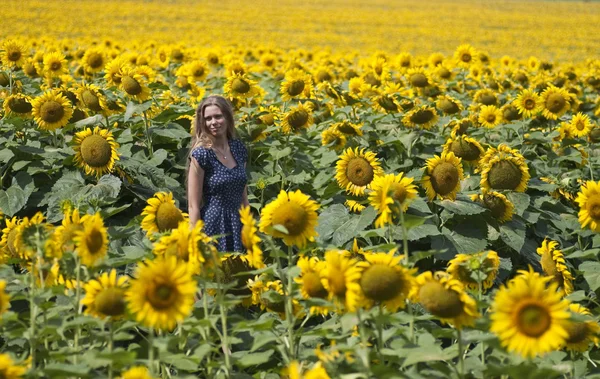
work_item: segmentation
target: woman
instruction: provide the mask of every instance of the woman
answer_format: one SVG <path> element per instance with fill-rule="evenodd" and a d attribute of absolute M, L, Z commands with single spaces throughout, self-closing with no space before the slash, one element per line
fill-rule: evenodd
<path fill-rule="evenodd" d="M 245 169 L 247 160 L 247 151 L 243 144 L 236 136 L 232 106 L 226 99 L 220 96 L 209 96 L 203 100 L 196 110 L 195 130 L 190 151 L 187 183 L 189 219 L 193 227 L 200 218 L 205 223 L 204 230 L 207 235 L 217 236 L 218 251 L 243 251 L 241 236 L 242 225 L 240 219 L 239 210 L 242 205 L 249 205 L 247 194 L 247 178 Z"/>

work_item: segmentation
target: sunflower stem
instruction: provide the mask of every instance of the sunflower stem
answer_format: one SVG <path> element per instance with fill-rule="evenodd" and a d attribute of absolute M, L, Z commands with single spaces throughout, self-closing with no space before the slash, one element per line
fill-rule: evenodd
<path fill-rule="evenodd" d="M 32 269 L 30 275 L 31 284 L 30 295 L 30 348 L 31 370 L 32 372 L 35 371 L 36 361 L 36 335 L 35 328 L 36 308 L 34 296 L 35 296 L 35 270 Z"/>
<path fill-rule="evenodd" d="M 113 324 L 110 320 L 108 323 L 108 347 L 109 355 L 112 355 L 113 349 L 113 332 L 114 332 L 113 328 Z M 111 359 L 109 364 L 108 371 L 108 378 L 111 379 L 113 378 L 113 360 Z"/>
<path fill-rule="evenodd" d="M 290 244 L 288 247 L 288 262 L 287 275 L 288 283 L 287 281 L 286 300 L 286 318 L 288 322 L 288 329 L 289 349 L 290 361 L 295 360 L 295 356 L 294 329 L 293 301 L 293 280 L 292 275 L 290 271 L 292 267 L 293 261 L 293 248 Z"/>
<path fill-rule="evenodd" d="M 364 324 L 362 319 L 361 318 L 361 309 L 359 306 L 356 311 L 358 322 L 359 333 L 361 341 L 361 347 L 362 349 L 366 349 L 368 345 L 368 341 L 365 334 Z M 369 359 L 368 358 L 362 362 L 365 369 L 366 377 L 368 378 L 371 376 Z"/>
<path fill-rule="evenodd" d="M 223 296 L 222 294 L 219 302 L 219 306 L 220 310 L 222 327 L 223 331 L 222 340 L 222 348 L 224 355 L 225 359 L 226 373 L 226 377 L 229 378 L 231 370 L 230 355 L 229 347 L 228 343 L 227 320 L 225 307 L 223 305 Z"/>
<path fill-rule="evenodd" d="M 376 323 L 378 335 L 378 351 L 380 358 L 381 364 L 384 364 L 384 358 L 383 353 L 382 351 L 384 346 L 383 335 L 383 305 L 379 303 L 378 309 L 379 307 L 379 313 L 377 318 L 376 319 Z"/>
<path fill-rule="evenodd" d="M 458 350 L 459 368 L 460 376 L 464 378 L 464 361 L 463 352 L 464 348 L 462 338 L 462 334 L 461 329 L 457 329 L 457 334 Z"/>
<path fill-rule="evenodd" d="M 76 305 L 75 303 L 77 317 L 79 317 L 81 308 L 80 307 L 80 297 L 81 285 L 80 281 L 81 263 L 80 257 L 77 255 L 75 255 L 76 265 Z M 81 331 L 79 323 L 76 328 L 76 332 L 74 338 L 74 351 L 75 349 L 74 363 L 77 364 L 78 360 L 79 340 Z"/>
<path fill-rule="evenodd" d="M 404 218 L 404 211 L 401 207 L 400 210 L 400 218 L 403 235 L 403 247 L 404 261 L 404 265 L 408 267 L 409 263 L 409 254 L 408 245 L 407 230 Z"/>
<path fill-rule="evenodd" d="M 145 131 L 147 143 L 147 145 L 149 152 L 150 158 L 154 157 L 153 156 L 153 151 L 152 140 L 151 136 L 149 132 L 149 123 L 146 111 L 143 112 L 144 119 Z"/>
<path fill-rule="evenodd" d="M 148 341 L 148 359 L 149 361 L 148 366 L 151 374 L 155 374 L 154 355 L 154 329 L 150 327 L 147 343 Z"/>
<path fill-rule="evenodd" d="M 593 169 L 592 162 L 592 152 L 591 145 L 592 144 L 588 145 L 588 165 L 590 173 L 590 177 L 591 181 L 594 181 Z"/>
<path fill-rule="evenodd" d="M 483 296 L 482 280 L 478 280 L 478 298 L 479 306 L 481 307 Z M 485 365 L 485 347 L 483 342 L 484 341 L 480 342 L 481 350 L 481 361 L 482 365 Z M 480 312 L 481 310 L 483 315 L 483 311 L 480 307 Z"/>
<path fill-rule="evenodd" d="M 414 344 L 415 342 L 415 319 L 412 306 L 411 305 L 409 301 L 407 299 L 406 303 L 407 303 L 408 312 L 410 316 L 409 329 L 409 338 L 410 342 Z"/>

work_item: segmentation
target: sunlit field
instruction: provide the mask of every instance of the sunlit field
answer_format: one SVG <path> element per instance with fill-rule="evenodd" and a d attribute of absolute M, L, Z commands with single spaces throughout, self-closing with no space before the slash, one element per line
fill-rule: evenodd
<path fill-rule="evenodd" d="M 599 375 L 600 201 L 600 78 L 598 2 L 518 1 L 273 2 L 109 1 L 47 2 L 11 1 L 3 3 L 0 48 L 0 378 L 347 378 L 575 378 Z M 211 93 L 227 97 L 235 109 L 237 136 L 248 149 L 248 208 L 241 209 L 243 251 L 218 252 L 202 221 L 190 226 L 186 195 L 186 167 L 197 105 Z"/>

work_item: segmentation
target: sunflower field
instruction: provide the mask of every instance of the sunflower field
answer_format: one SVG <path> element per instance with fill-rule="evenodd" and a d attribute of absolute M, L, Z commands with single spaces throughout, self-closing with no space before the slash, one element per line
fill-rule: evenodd
<path fill-rule="evenodd" d="M 308 378 L 559 378 L 600 377 L 600 58 L 598 50 L 600 3 L 572 1 L 373 1 L 368 3 L 318 0 L 267 2 L 204 1 L 6 1 L 0 28 L 0 378 Z M 187 213 L 186 174 L 197 105 L 209 94 L 223 95 L 234 105 L 237 134 L 248 150 L 248 206 L 241 209 L 243 252 L 219 252 L 200 221 L 191 226 Z"/>

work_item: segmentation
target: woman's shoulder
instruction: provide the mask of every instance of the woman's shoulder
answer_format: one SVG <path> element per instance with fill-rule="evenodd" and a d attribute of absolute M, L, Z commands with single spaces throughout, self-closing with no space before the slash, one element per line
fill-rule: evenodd
<path fill-rule="evenodd" d="M 198 146 L 193 149 L 192 150 L 192 155 L 205 155 L 210 149 L 209 147 L 199 146 Z"/>
<path fill-rule="evenodd" d="M 231 145 L 236 148 L 246 150 L 246 147 L 244 143 L 241 139 L 237 138 L 231 140 Z"/>

